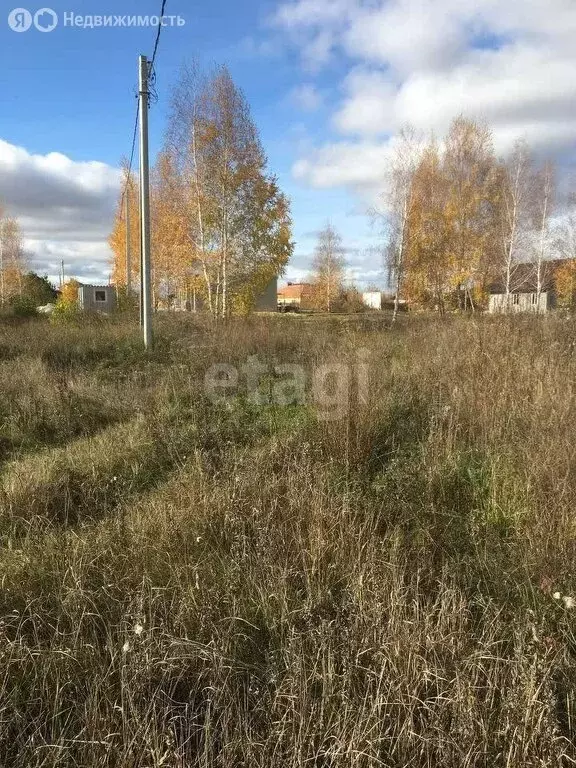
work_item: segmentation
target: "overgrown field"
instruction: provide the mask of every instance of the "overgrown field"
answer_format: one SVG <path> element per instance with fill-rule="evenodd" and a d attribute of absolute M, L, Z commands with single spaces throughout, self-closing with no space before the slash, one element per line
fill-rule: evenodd
<path fill-rule="evenodd" d="M 145 356 L 137 329 L 118 321 L 82 327 L 54 327 L 42 321 L 0 327 L 0 763 L 1 767 L 250 768 L 564 767 L 576 764 L 576 322 L 559 318 L 468 318 L 437 320 L 404 317 L 393 331 L 370 316 L 353 318 L 257 318 L 216 327 L 187 317 L 161 320 L 156 349 Z M 235 366 L 239 372 L 235 397 L 210 397 L 204 378 L 214 364 Z M 284 365 L 299 365 L 309 391 L 306 402 L 289 402 Z M 247 361 L 267 366 L 250 392 Z M 319 385 L 313 375 L 328 363 L 340 366 Z"/>

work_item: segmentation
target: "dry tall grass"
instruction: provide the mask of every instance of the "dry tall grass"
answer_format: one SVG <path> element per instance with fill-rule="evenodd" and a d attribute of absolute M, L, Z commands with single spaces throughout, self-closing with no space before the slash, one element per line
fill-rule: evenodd
<path fill-rule="evenodd" d="M 407 320 L 393 332 L 368 318 L 346 320 L 273 318 L 237 322 L 221 330 L 183 318 L 163 322 L 154 354 L 142 354 L 136 331 L 120 323 L 88 328 L 59 329 L 37 322 L 0 329 L 0 577 L 0 765 L 17 767 L 220 768 L 374 768 L 571 766 L 576 762 L 575 727 L 576 467 L 575 427 L 576 324 L 559 318 Z M 355 363 L 359 347 L 371 350 L 369 401 L 352 407 L 344 419 L 322 422 L 312 405 L 256 405 L 245 398 L 218 405 L 204 395 L 204 373 L 215 362 L 241 365 L 252 356 L 274 364 L 298 362 L 310 371 L 324 360 Z"/>

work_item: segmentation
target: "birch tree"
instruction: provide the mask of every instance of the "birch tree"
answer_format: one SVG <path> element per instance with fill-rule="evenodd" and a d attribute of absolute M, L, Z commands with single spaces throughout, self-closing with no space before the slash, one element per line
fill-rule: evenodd
<path fill-rule="evenodd" d="M 409 194 L 399 199 L 406 201 L 407 218 L 397 215 L 396 220 L 405 224 L 392 230 L 401 247 L 388 252 L 397 260 L 392 272 L 402 273 L 409 299 L 432 304 L 442 313 L 450 305 L 462 309 L 473 308 L 484 299 L 489 278 L 498 222 L 498 174 L 490 130 L 482 124 L 460 117 L 453 121 L 445 141 L 441 144 L 432 139 L 423 150 L 409 155 L 417 160 L 415 171 L 413 161 L 409 164 L 410 173 L 404 175 L 412 180 L 409 186 L 403 185 Z"/>
<path fill-rule="evenodd" d="M 494 238 L 494 213 L 497 195 L 496 159 L 494 155 L 491 130 L 485 125 L 460 116 L 453 121 L 446 139 L 442 163 L 442 172 L 445 177 L 448 195 L 446 215 L 449 222 L 448 259 L 450 266 L 450 283 L 457 292 L 459 309 L 464 308 L 468 299 L 472 301 L 472 286 L 482 286 L 485 281 L 485 276 Z"/>
<path fill-rule="evenodd" d="M 122 159 L 122 171 L 121 190 L 118 201 L 113 228 L 108 241 L 112 254 L 112 280 L 116 286 L 127 286 L 127 271 L 126 248 L 127 221 L 126 212 L 128 207 L 130 254 L 130 274 L 132 287 L 138 283 L 140 274 L 140 220 L 138 182 L 136 176 L 133 172 L 128 173 L 128 159 Z"/>
<path fill-rule="evenodd" d="M 182 181 L 175 167 L 172 154 L 164 150 L 159 155 L 152 174 L 151 197 L 152 221 L 152 250 L 154 254 L 153 269 L 153 289 L 156 303 L 163 301 L 168 309 L 178 293 L 185 290 L 188 277 L 189 250 L 189 241 L 186 229 L 186 219 L 182 216 L 183 194 Z"/>
<path fill-rule="evenodd" d="M 553 213 L 555 180 L 554 168 L 550 162 L 546 162 L 535 178 L 534 188 L 535 198 L 534 220 L 536 240 L 535 247 L 535 267 L 537 302 L 537 306 L 539 311 L 544 281 L 547 277 L 549 271 L 547 263 L 552 249 L 552 239 L 550 221 Z"/>
<path fill-rule="evenodd" d="M 386 183 L 386 190 L 382 193 L 383 212 L 375 211 L 374 215 L 379 218 L 386 233 L 385 259 L 388 272 L 388 279 L 394 290 L 394 305 L 392 322 L 396 322 L 405 274 L 406 253 L 409 245 L 409 225 L 415 205 L 414 179 L 423 151 L 422 142 L 412 127 L 407 126 L 400 133 L 394 151 Z"/>
<path fill-rule="evenodd" d="M 17 219 L 4 215 L 0 209 L 0 305 L 3 306 L 14 297 L 22 294 L 22 281 L 25 270 L 25 259 L 20 228 Z"/>
<path fill-rule="evenodd" d="M 437 143 L 433 141 L 425 149 L 413 181 L 413 204 L 409 224 L 409 237 L 407 244 L 405 259 L 405 281 L 407 297 L 412 301 L 422 304 L 430 304 L 443 315 L 445 311 L 447 298 L 451 288 L 450 233 L 450 222 L 448 216 L 449 189 L 447 180 L 442 168 L 442 160 Z"/>
<path fill-rule="evenodd" d="M 501 234 L 500 243 L 500 272 L 503 278 L 505 293 L 508 302 L 510 295 L 516 287 L 514 278 L 523 253 L 529 248 L 528 240 L 530 229 L 530 221 L 533 203 L 534 178 L 532 157 L 528 146 L 524 140 L 520 140 L 515 145 L 513 152 L 508 161 L 501 165 L 500 172 L 501 205 L 500 212 L 501 219 L 500 230 Z"/>
<path fill-rule="evenodd" d="M 281 193 L 275 178 L 267 172 L 267 161 L 243 94 L 235 85 L 227 69 L 219 68 L 209 77 L 203 77 L 195 67 L 186 67 L 173 96 L 173 108 L 168 140 L 185 187 L 183 198 L 183 214 L 186 218 L 191 260 L 198 262 L 205 285 L 207 304 L 215 317 L 226 317 L 232 309 L 234 296 L 242 292 L 247 296 L 246 283 L 253 285 L 260 282 L 263 274 L 280 275 L 292 252 L 291 229 L 288 199 Z"/>
<path fill-rule="evenodd" d="M 312 266 L 312 280 L 315 287 L 316 300 L 319 307 L 325 311 L 330 312 L 334 301 L 342 289 L 345 265 L 344 250 L 341 237 L 329 221 L 318 235 L 318 241 L 315 251 Z"/>
<path fill-rule="evenodd" d="M 208 87 L 207 79 L 195 61 L 184 64 L 172 95 L 172 109 L 167 132 L 166 151 L 171 155 L 174 170 L 180 178 L 182 186 L 181 207 L 180 213 L 188 243 L 188 269 L 201 279 L 204 288 L 203 297 L 211 313 L 215 316 L 216 308 L 213 293 L 214 255 L 210 224 L 214 218 L 213 207 L 207 188 L 209 176 L 204 154 L 206 98 Z"/>

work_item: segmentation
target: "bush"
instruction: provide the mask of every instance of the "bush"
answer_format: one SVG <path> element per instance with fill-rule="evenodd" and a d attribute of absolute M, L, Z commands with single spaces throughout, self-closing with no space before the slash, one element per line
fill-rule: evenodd
<path fill-rule="evenodd" d="M 82 314 L 76 304 L 72 304 L 65 301 L 59 300 L 56 304 L 54 310 L 50 316 L 50 321 L 55 324 L 69 323 L 72 324 L 77 323 L 81 320 Z"/>
<path fill-rule="evenodd" d="M 15 296 L 10 303 L 11 309 L 14 316 L 24 318 L 37 316 L 37 309 L 35 301 L 31 297 L 23 296 Z"/>
<path fill-rule="evenodd" d="M 58 299 L 58 293 L 50 282 L 47 277 L 42 277 L 33 272 L 30 272 L 22 277 L 22 295 L 37 307 L 53 303 Z"/>
<path fill-rule="evenodd" d="M 82 314 L 79 309 L 78 304 L 78 292 L 80 283 L 73 279 L 64 284 L 61 291 L 53 313 L 51 315 L 51 321 L 57 324 L 62 323 L 73 323 L 78 322 Z"/>
<path fill-rule="evenodd" d="M 121 313 L 133 314 L 133 315 L 138 313 L 139 305 L 139 296 L 133 289 L 129 294 L 125 286 L 119 286 L 117 289 L 117 310 Z"/>
<path fill-rule="evenodd" d="M 349 313 L 357 313 L 366 312 L 368 309 L 362 300 L 362 296 L 358 290 L 353 289 L 342 291 L 332 304 L 332 312 Z"/>

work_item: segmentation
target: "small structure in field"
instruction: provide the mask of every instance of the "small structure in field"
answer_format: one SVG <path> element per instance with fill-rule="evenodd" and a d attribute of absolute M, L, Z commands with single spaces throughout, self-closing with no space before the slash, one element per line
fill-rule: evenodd
<path fill-rule="evenodd" d="M 372 310 L 383 311 L 383 310 L 392 311 L 395 305 L 395 295 L 382 291 L 374 290 L 372 291 L 367 291 L 362 294 L 362 300 L 364 305 Z M 408 305 L 407 301 L 403 299 L 399 299 L 398 306 L 399 311 L 404 312 L 408 311 Z"/>
<path fill-rule="evenodd" d="M 526 263 L 519 263 L 514 265 L 511 276 L 509 292 L 506 292 L 506 285 L 503 279 L 492 284 L 489 288 L 489 297 L 488 312 L 492 314 L 511 313 L 534 313 L 539 314 L 546 313 L 557 306 L 557 300 L 555 284 L 555 272 L 558 265 L 563 263 L 556 261 L 548 261 L 542 267 L 540 279 L 540 291 L 538 287 L 537 271 L 534 264 Z"/>
<path fill-rule="evenodd" d="M 280 311 L 291 311 L 309 310 L 313 309 L 313 288 L 312 284 L 304 282 L 298 283 L 288 282 L 287 285 L 281 288 L 277 292 L 277 304 Z"/>
<path fill-rule="evenodd" d="M 365 306 L 371 309 L 376 310 L 382 310 L 382 299 L 383 299 L 381 291 L 367 291 L 362 294 L 362 300 Z"/>
<path fill-rule="evenodd" d="M 538 297 L 538 291 L 514 291 L 507 295 L 504 293 L 495 293 L 490 295 L 488 311 L 492 314 L 507 313 L 524 313 L 528 312 L 539 313 L 545 313 L 554 308 L 553 297 L 551 291 L 542 291 Z"/>
<path fill-rule="evenodd" d="M 90 312 L 99 312 L 107 314 L 111 314 L 117 310 L 117 292 L 115 286 L 105 285 L 88 285 L 80 284 L 78 288 L 78 307 L 81 311 Z"/>

